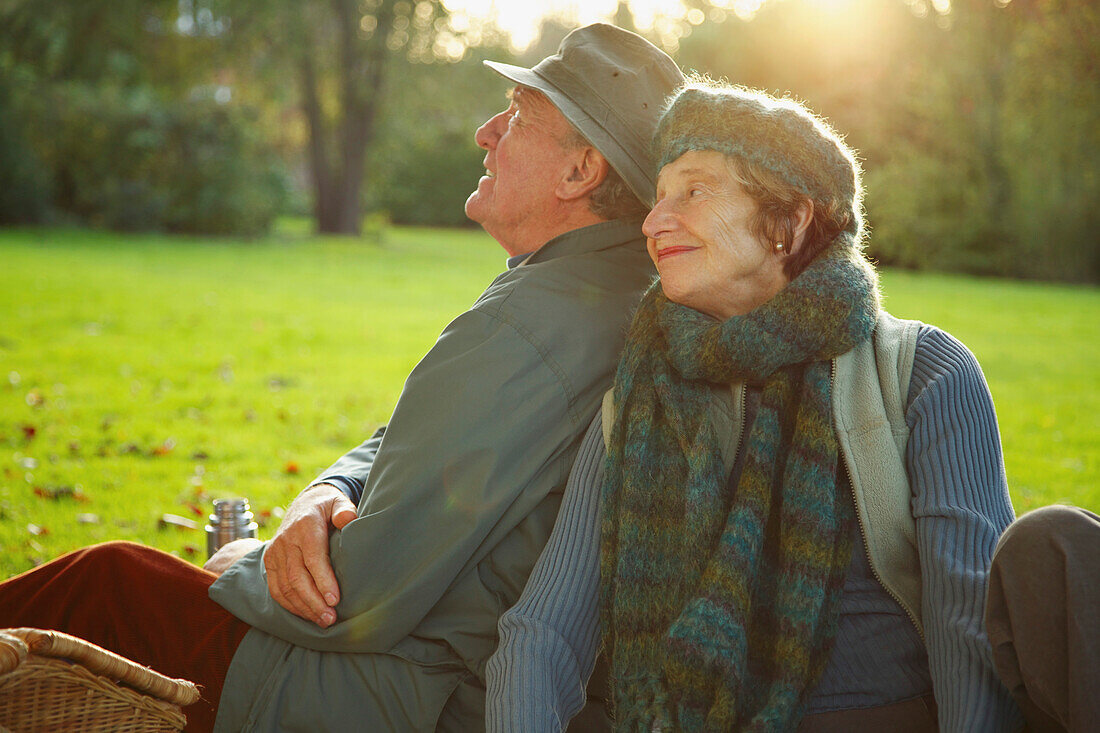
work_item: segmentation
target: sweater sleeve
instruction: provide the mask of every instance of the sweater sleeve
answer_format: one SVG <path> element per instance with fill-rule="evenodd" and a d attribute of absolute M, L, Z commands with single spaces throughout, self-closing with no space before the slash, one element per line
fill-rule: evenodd
<path fill-rule="evenodd" d="M 922 610 L 930 669 L 939 710 L 940 731 L 1010 731 L 1019 729 L 1022 723 L 1015 703 L 994 672 L 990 646 L 984 629 L 983 612 L 989 567 L 997 539 L 1014 517 L 1009 495 L 992 397 L 976 359 L 962 343 L 935 327 L 922 326 L 917 342 L 906 417 L 910 431 L 906 459 L 911 485 L 923 584 Z"/>
<path fill-rule="evenodd" d="M 499 621 L 500 645 L 487 665 L 487 732 L 522 731 L 537 733 L 562 731 L 570 719 L 585 705 L 585 686 L 595 664 L 598 629 L 599 539 L 600 514 L 599 498 L 605 452 L 602 440 L 601 417 L 598 412 L 586 433 L 569 478 L 557 522 L 519 601 Z"/>
<path fill-rule="evenodd" d="M 315 479 L 311 486 L 326 482 L 336 487 L 357 505 L 361 499 L 364 485 L 385 433 L 385 426 L 382 426 L 366 441 L 339 460 L 343 463 L 352 462 L 361 468 L 354 473 L 350 471 L 342 475 L 325 472 Z"/>

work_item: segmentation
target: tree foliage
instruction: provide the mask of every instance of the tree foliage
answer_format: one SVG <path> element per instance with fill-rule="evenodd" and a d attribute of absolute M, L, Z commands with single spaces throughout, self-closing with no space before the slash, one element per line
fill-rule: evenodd
<path fill-rule="evenodd" d="M 211 13 L 177 1 L 19 0 L 0 6 L 0 67 L 5 77 L 0 94 L 8 104 L 0 114 L 0 161 L 12 185 L 0 187 L 0 222 L 39 220 L 52 216 L 118 229 L 159 229 L 198 233 L 262 233 L 280 210 L 286 189 L 281 164 L 254 123 L 256 114 L 246 106 L 230 104 L 231 87 L 218 83 L 212 52 L 223 29 Z"/>
<path fill-rule="evenodd" d="M 319 232 L 358 234 L 361 225 L 364 179 L 368 177 L 367 154 L 378 135 L 383 115 L 399 115 L 398 110 L 384 109 L 389 83 L 408 61 L 432 60 L 437 33 L 444 27 L 442 5 L 436 0 L 237 0 L 216 5 L 231 20 L 230 45 L 236 65 L 247 60 L 257 72 L 254 77 L 262 86 L 293 84 L 291 98 L 304 117 L 307 134 L 304 147 L 311 188 L 315 221 Z"/>
<path fill-rule="evenodd" d="M 502 49 L 486 46 L 472 50 L 461 63 L 433 64 L 402 62 L 399 83 L 392 84 L 386 95 L 387 112 L 379 129 L 379 137 L 368 158 L 368 206 L 383 213 L 395 223 L 464 226 L 473 225 L 464 215 L 464 202 L 483 173 L 484 151 L 475 144 L 474 135 L 477 127 L 507 104 L 505 92 L 512 84 L 483 65 L 482 59 L 508 59 L 509 55 Z"/>
<path fill-rule="evenodd" d="M 112 227 L 147 227 L 186 231 L 262 231 L 283 204 L 284 168 L 293 172 L 294 207 L 312 213 L 319 231 L 357 233 L 365 209 L 382 212 L 396 223 L 466 224 L 461 205 L 476 181 L 484 154 L 473 142 L 473 132 L 498 106 L 507 83 L 481 65 L 481 58 L 512 60 L 500 37 L 457 34 L 441 0 L 0 0 L 0 223 L 60 216 Z M 729 1 L 684 0 L 690 12 L 644 32 L 661 44 L 686 31 L 672 51 L 681 66 L 805 100 L 842 130 L 864 160 L 871 254 L 884 264 L 1036 278 L 1100 281 L 1100 67 L 1100 6 L 1074 0 L 767 0 L 751 20 L 738 18 Z M 551 18 L 518 62 L 529 65 L 554 52 L 568 25 Z M 629 3 L 618 3 L 615 22 L 633 26 Z"/>

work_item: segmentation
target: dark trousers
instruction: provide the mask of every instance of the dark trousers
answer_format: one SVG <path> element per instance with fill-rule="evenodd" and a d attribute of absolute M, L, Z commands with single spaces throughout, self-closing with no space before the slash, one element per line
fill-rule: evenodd
<path fill-rule="evenodd" d="M 184 709 L 188 731 L 212 731 L 224 680 L 233 655 L 249 627 L 208 598 L 207 591 L 216 576 L 174 556 L 133 542 L 111 542 L 75 551 L 0 584 L 0 628 L 27 627 L 60 630 L 120 654 L 168 676 L 190 680 L 202 688 L 203 698 Z"/>
<path fill-rule="evenodd" d="M 985 619 L 997 673 L 1016 700 L 1031 731 L 1040 733 L 1068 731 L 1072 733 L 1100 730 L 1100 517 L 1083 509 L 1052 505 L 1030 512 L 1013 523 L 1001 537 L 992 562 Z"/>

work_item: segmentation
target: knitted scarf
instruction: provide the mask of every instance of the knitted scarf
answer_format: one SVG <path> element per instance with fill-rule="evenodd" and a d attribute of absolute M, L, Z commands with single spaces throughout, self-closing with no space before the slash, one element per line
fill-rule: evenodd
<path fill-rule="evenodd" d="M 614 382 L 616 414 L 607 451 L 601 536 L 601 621 L 605 654 L 610 662 L 613 706 L 618 731 L 711 730 L 792 731 L 803 714 L 807 693 L 821 676 L 836 630 L 839 600 L 850 556 L 853 509 L 849 494 L 836 484 L 838 445 L 831 419 L 831 360 L 871 336 L 878 308 L 875 274 L 845 234 L 772 299 L 749 313 L 721 322 L 666 299 L 657 282 L 646 294 L 633 321 Z M 743 469 L 734 492 L 729 492 L 716 429 L 707 418 L 712 386 L 740 381 L 763 384 L 759 412 L 742 437 Z"/>

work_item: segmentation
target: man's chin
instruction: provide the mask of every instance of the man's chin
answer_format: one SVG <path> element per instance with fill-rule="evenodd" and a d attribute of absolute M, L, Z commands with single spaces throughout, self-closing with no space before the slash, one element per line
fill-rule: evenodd
<path fill-rule="evenodd" d="M 475 190 L 466 200 L 464 208 L 465 215 L 472 221 L 481 225 L 484 218 L 484 209 L 479 198 L 479 192 Z"/>

